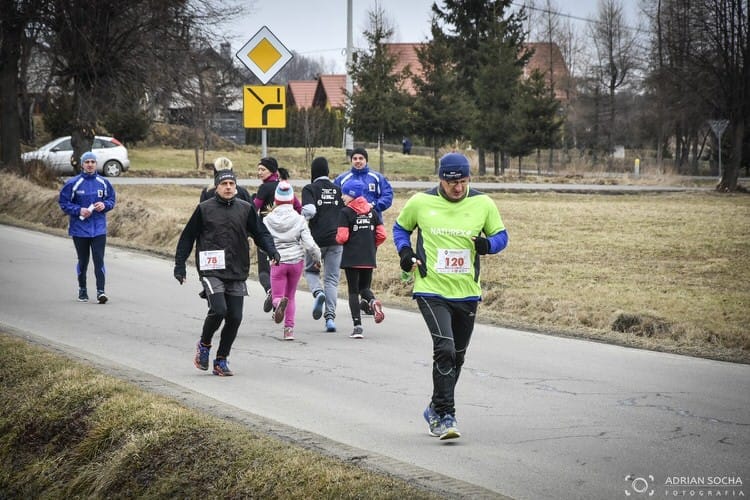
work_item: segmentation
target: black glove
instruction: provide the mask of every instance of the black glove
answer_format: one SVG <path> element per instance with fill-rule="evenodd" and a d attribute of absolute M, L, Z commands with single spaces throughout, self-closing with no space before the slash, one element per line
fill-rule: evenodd
<path fill-rule="evenodd" d="M 186 275 L 186 270 L 185 266 L 175 265 L 174 269 L 174 273 L 173 273 L 176 280 L 181 284 L 185 281 Z"/>
<path fill-rule="evenodd" d="M 278 251 L 274 251 L 271 257 L 271 259 L 275 261 L 275 265 L 279 265 L 281 261 L 281 257 Z"/>
<path fill-rule="evenodd" d="M 488 239 L 480 236 L 476 236 L 474 240 L 474 244 L 477 254 L 482 255 L 487 255 L 490 251 L 490 243 Z"/>
<path fill-rule="evenodd" d="M 411 247 L 404 247 L 399 251 L 400 261 L 400 266 L 403 271 L 407 272 L 411 271 L 415 263 L 415 259 L 417 259 L 417 255 L 416 255 Z"/>

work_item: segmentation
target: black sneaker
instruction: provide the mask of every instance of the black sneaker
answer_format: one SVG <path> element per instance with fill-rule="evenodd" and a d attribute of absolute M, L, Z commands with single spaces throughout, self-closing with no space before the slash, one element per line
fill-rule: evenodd
<path fill-rule="evenodd" d="M 105 293 L 104 291 L 98 291 L 97 294 L 97 300 L 99 304 L 104 304 L 108 301 L 108 297 Z"/>
<path fill-rule="evenodd" d="M 371 307 L 369 302 L 363 299 L 360 302 L 360 310 L 361 310 L 363 314 L 369 315 L 373 315 L 373 311 Z"/>
<path fill-rule="evenodd" d="M 267 313 L 271 311 L 273 307 L 271 291 L 270 289 L 266 292 L 266 296 L 263 305 L 263 310 L 266 314 Z"/>
<path fill-rule="evenodd" d="M 87 290 L 84 288 L 79 288 L 78 301 L 83 302 L 88 302 L 89 298 L 87 294 Z"/>

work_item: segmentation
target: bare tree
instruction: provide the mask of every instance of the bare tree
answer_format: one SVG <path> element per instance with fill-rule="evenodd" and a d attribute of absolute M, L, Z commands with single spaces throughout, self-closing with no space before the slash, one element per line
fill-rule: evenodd
<path fill-rule="evenodd" d="M 18 96 L 23 94 L 22 88 L 29 58 L 30 36 L 36 34 L 48 15 L 47 3 L 43 0 L 27 0 L 22 2 L 11 0 L 0 0 L 0 7 L 0 76 L 0 168 L 16 167 L 20 159 L 21 117 L 19 110 Z"/>
<path fill-rule="evenodd" d="M 623 11 L 622 0 L 599 0 L 597 21 L 589 28 L 595 51 L 595 58 L 594 75 L 599 85 L 606 93 L 607 100 L 606 117 L 607 126 L 606 133 L 606 146 L 611 167 L 612 158 L 611 154 L 614 148 L 613 137 L 616 112 L 616 103 L 615 94 L 620 87 L 627 84 L 638 62 L 636 36 L 626 25 Z"/>
<path fill-rule="evenodd" d="M 19 160 L 20 132 L 17 100 L 24 82 L 17 77 L 26 70 L 18 65 L 32 58 L 20 56 L 19 42 L 29 41 L 39 50 L 44 50 L 44 60 L 49 61 L 47 71 L 60 93 L 72 97 L 73 111 L 70 120 L 70 130 L 77 139 L 74 157 L 78 157 L 88 148 L 101 113 L 112 109 L 113 103 L 124 101 L 123 96 L 137 96 L 167 94 L 164 84 L 176 61 L 189 56 L 182 41 L 200 33 L 209 34 L 213 23 L 219 23 L 238 13 L 239 7 L 229 0 L 218 2 L 211 0 L 134 0 L 127 2 L 112 0 L 2 0 L 0 7 L 3 13 L 0 24 L 0 83 L 2 146 L 0 157 L 3 165 L 15 164 Z M 28 40 L 28 36 L 39 36 L 37 40 Z"/>
<path fill-rule="evenodd" d="M 691 55 L 694 66 L 710 77 L 712 85 L 702 97 L 712 105 L 716 118 L 725 118 L 729 120 L 728 139 L 732 143 L 729 158 L 717 188 L 721 191 L 736 191 L 738 187 L 738 177 L 743 158 L 743 149 L 746 127 L 750 126 L 750 71 L 747 64 L 750 57 L 750 35 L 748 31 L 750 8 L 750 0 L 702 0 L 696 3 L 701 4 L 704 15 L 697 19 L 702 33 L 701 46 Z"/>

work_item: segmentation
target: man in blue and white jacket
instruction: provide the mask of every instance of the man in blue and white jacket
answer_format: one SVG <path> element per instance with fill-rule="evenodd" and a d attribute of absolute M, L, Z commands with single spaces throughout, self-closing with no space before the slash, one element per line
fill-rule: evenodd
<path fill-rule="evenodd" d="M 334 179 L 334 184 L 343 189 L 348 181 L 353 180 L 357 180 L 366 186 L 363 195 L 370 204 L 374 211 L 380 214 L 392 206 L 393 198 L 393 193 L 392 186 L 384 175 L 369 168 L 367 151 L 363 147 L 358 147 L 353 149 L 351 157 L 352 166 L 350 170 L 339 175 Z"/>
<path fill-rule="evenodd" d="M 387 178 L 382 174 L 370 169 L 368 163 L 368 154 L 365 148 L 357 147 L 352 150 L 351 159 L 352 166 L 350 170 L 339 175 L 335 178 L 334 183 L 344 193 L 347 183 L 356 180 L 363 184 L 365 187 L 363 194 L 364 198 L 368 201 L 373 210 L 381 216 L 384 211 L 391 207 L 393 200 L 393 189 Z M 367 301 L 362 300 L 360 307 L 365 314 L 371 314 L 373 313 Z"/>
<path fill-rule="evenodd" d="M 114 208 L 116 198 L 114 189 L 109 181 L 97 173 L 97 159 L 94 153 L 89 151 L 81 156 L 81 173 L 69 179 L 61 189 L 58 202 L 62 209 L 70 218 L 68 233 L 73 239 L 78 258 L 77 273 L 79 288 L 78 301 L 88 302 L 86 273 L 89 261 L 89 254 L 93 257 L 98 303 L 103 304 L 109 299 L 105 292 L 105 275 L 104 256 L 106 244 L 107 226 L 106 213 Z"/>

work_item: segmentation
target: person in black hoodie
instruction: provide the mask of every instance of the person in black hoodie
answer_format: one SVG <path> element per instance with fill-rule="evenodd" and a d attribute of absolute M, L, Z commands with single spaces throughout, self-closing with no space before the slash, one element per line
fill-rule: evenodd
<path fill-rule="evenodd" d="M 308 221 L 313 238 L 321 250 L 324 278 L 321 286 L 321 269 L 317 267 L 310 256 L 306 257 L 305 270 L 305 278 L 314 298 L 312 317 L 320 320 L 325 306 L 325 325 L 328 332 L 336 332 L 335 322 L 338 288 L 340 276 L 340 266 L 343 248 L 336 240 L 339 216 L 343 205 L 340 188 L 333 183 L 329 177 L 329 166 L 326 157 L 316 157 L 311 163 L 311 183 L 302 188 L 302 214 Z"/>
<path fill-rule="evenodd" d="M 182 285 L 186 278 L 186 262 L 195 244 L 198 273 L 207 297 L 209 310 L 204 322 L 200 339 L 197 343 L 194 364 L 198 369 L 208 370 L 212 337 L 224 321 L 220 342 L 213 365 L 213 374 L 221 376 L 234 375 L 228 366 L 227 360 L 242 319 L 244 296 L 248 295 L 245 281 L 248 277 L 250 262 L 248 237 L 252 237 L 256 245 L 264 250 L 278 264 L 280 256 L 266 227 L 258 220 L 256 212 L 251 204 L 237 198 L 236 177 L 232 170 L 218 170 L 215 179 L 215 196 L 198 205 L 181 233 L 175 253 L 174 277 Z"/>

